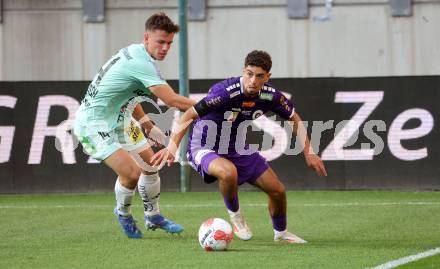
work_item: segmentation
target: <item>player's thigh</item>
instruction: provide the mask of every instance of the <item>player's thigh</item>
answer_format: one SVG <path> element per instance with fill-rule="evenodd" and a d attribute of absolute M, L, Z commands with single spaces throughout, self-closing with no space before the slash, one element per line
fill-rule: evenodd
<path fill-rule="evenodd" d="M 264 173 L 259 176 L 253 184 L 255 186 L 267 193 L 281 193 L 285 192 L 285 187 L 271 167 L 269 167 Z"/>
<path fill-rule="evenodd" d="M 235 166 L 231 161 L 227 159 L 222 157 L 218 157 L 211 162 L 208 167 L 208 174 L 217 178 L 236 178 L 238 177 L 237 170 Z"/>
<path fill-rule="evenodd" d="M 130 153 L 122 149 L 119 149 L 104 160 L 104 163 L 108 166 L 120 176 L 126 178 L 136 180 L 139 176 L 141 171 L 139 167 L 132 157 Z"/>
<path fill-rule="evenodd" d="M 105 121 L 91 121 L 90 123 L 78 121 L 79 122 L 75 122 L 74 133 L 83 147 L 84 152 L 93 157 L 94 159 L 102 161 L 122 147 L 118 142 L 117 134 L 111 129 L 109 129 Z"/>

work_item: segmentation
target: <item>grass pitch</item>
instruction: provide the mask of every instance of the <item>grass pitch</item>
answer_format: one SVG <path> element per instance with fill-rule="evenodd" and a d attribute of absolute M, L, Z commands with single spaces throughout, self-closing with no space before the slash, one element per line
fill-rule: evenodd
<path fill-rule="evenodd" d="M 113 213 L 114 201 L 113 194 L 31 195 L 0 195 L 0 268 L 339 268 L 362 268 L 373 267 L 405 256 L 412 255 L 440 246 L 440 192 L 342 192 L 288 192 L 288 227 L 290 231 L 309 241 L 306 245 L 291 245 L 273 242 L 273 233 L 267 209 L 267 198 L 263 192 L 240 192 L 240 202 L 242 211 L 254 233 L 254 238 L 246 243 L 235 238 L 227 252 L 204 252 L 197 243 L 198 226 L 208 217 L 219 217 L 229 220 L 219 193 L 161 193 L 161 210 L 164 215 L 182 224 L 186 228 L 181 236 L 169 235 L 160 230 L 148 232 L 143 228 L 144 238 L 140 240 L 128 239 L 122 232 Z M 414 263 L 414 267 L 409 263 L 402 268 L 440 268 L 440 259 L 438 255 Z M 142 211 L 140 199 L 137 195 L 134 199 L 134 214 L 142 227 Z"/>

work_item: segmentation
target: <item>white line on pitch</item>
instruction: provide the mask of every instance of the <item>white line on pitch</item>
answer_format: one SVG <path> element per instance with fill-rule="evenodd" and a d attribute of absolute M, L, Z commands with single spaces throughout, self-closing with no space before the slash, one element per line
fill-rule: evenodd
<path fill-rule="evenodd" d="M 368 206 L 440 206 L 440 202 L 424 202 L 420 201 L 418 202 L 395 202 L 373 203 L 361 203 L 357 202 L 351 203 L 309 203 L 299 204 L 291 203 L 288 207 L 345 207 Z M 28 204 L 24 205 L 8 204 L 1 205 L 0 203 L 0 209 L 25 209 L 48 208 L 110 208 L 115 206 L 110 204 L 106 205 L 86 204 L 81 204 L 59 205 L 50 204 L 32 205 Z M 161 207 L 170 208 L 194 208 L 217 207 L 224 207 L 223 203 L 197 204 L 193 204 L 190 203 L 186 204 L 161 204 Z M 242 203 L 243 206 L 250 207 L 265 207 L 268 205 L 264 203 Z M 137 205 L 133 205 L 134 207 L 138 207 Z"/>
<path fill-rule="evenodd" d="M 428 257 L 435 255 L 440 253 L 440 247 L 423 252 L 422 252 L 415 255 L 408 256 L 395 260 L 379 265 L 369 269 L 390 269 L 405 264 L 422 259 Z"/>

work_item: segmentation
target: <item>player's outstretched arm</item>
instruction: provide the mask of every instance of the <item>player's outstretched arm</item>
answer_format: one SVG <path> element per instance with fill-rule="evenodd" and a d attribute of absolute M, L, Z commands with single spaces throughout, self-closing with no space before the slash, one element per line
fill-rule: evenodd
<path fill-rule="evenodd" d="M 159 166 L 165 161 L 167 161 L 169 167 L 173 161 L 174 161 L 177 149 L 179 146 L 183 137 L 188 130 L 190 125 L 193 121 L 199 117 L 194 107 L 189 108 L 177 121 L 177 127 L 173 129 L 168 146 L 154 154 L 151 160 L 152 166 Z"/>
<path fill-rule="evenodd" d="M 174 91 L 170 86 L 166 84 L 161 84 L 163 85 L 158 85 L 152 86 L 149 88 L 152 93 L 157 97 L 163 101 L 168 107 L 175 107 L 182 111 L 186 111 L 196 103 L 195 101 L 186 97 L 180 95 L 174 92 Z"/>
<path fill-rule="evenodd" d="M 304 149 L 304 154 L 307 166 L 311 168 L 315 171 L 318 176 L 328 176 L 324 165 L 321 159 L 313 150 L 311 146 L 310 141 L 308 137 L 307 132 L 301 119 L 299 115 L 295 112 L 293 116 L 289 120 L 293 126 L 293 134 L 295 134 L 301 143 Z"/>

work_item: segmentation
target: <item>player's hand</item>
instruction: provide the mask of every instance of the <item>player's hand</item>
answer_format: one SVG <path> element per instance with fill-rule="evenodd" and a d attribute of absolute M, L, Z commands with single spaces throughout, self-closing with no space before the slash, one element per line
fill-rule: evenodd
<path fill-rule="evenodd" d="M 318 176 L 327 176 L 327 173 L 324 165 L 323 162 L 319 156 L 313 153 L 309 154 L 306 154 L 305 157 L 307 166 L 314 170 Z"/>
<path fill-rule="evenodd" d="M 163 133 L 161 129 L 154 125 L 153 126 L 153 127 L 149 129 L 146 128 L 145 131 L 146 137 L 152 145 L 153 146 L 164 146 L 165 144 L 166 139 L 166 135 Z"/>
<path fill-rule="evenodd" d="M 166 161 L 168 166 L 172 166 L 171 165 L 174 161 L 175 157 L 169 150 L 168 148 L 163 148 L 157 152 L 152 156 L 151 161 L 152 165 L 156 167 L 158 166 L 162 166 L 163 162 L 165 162 Z"/>

